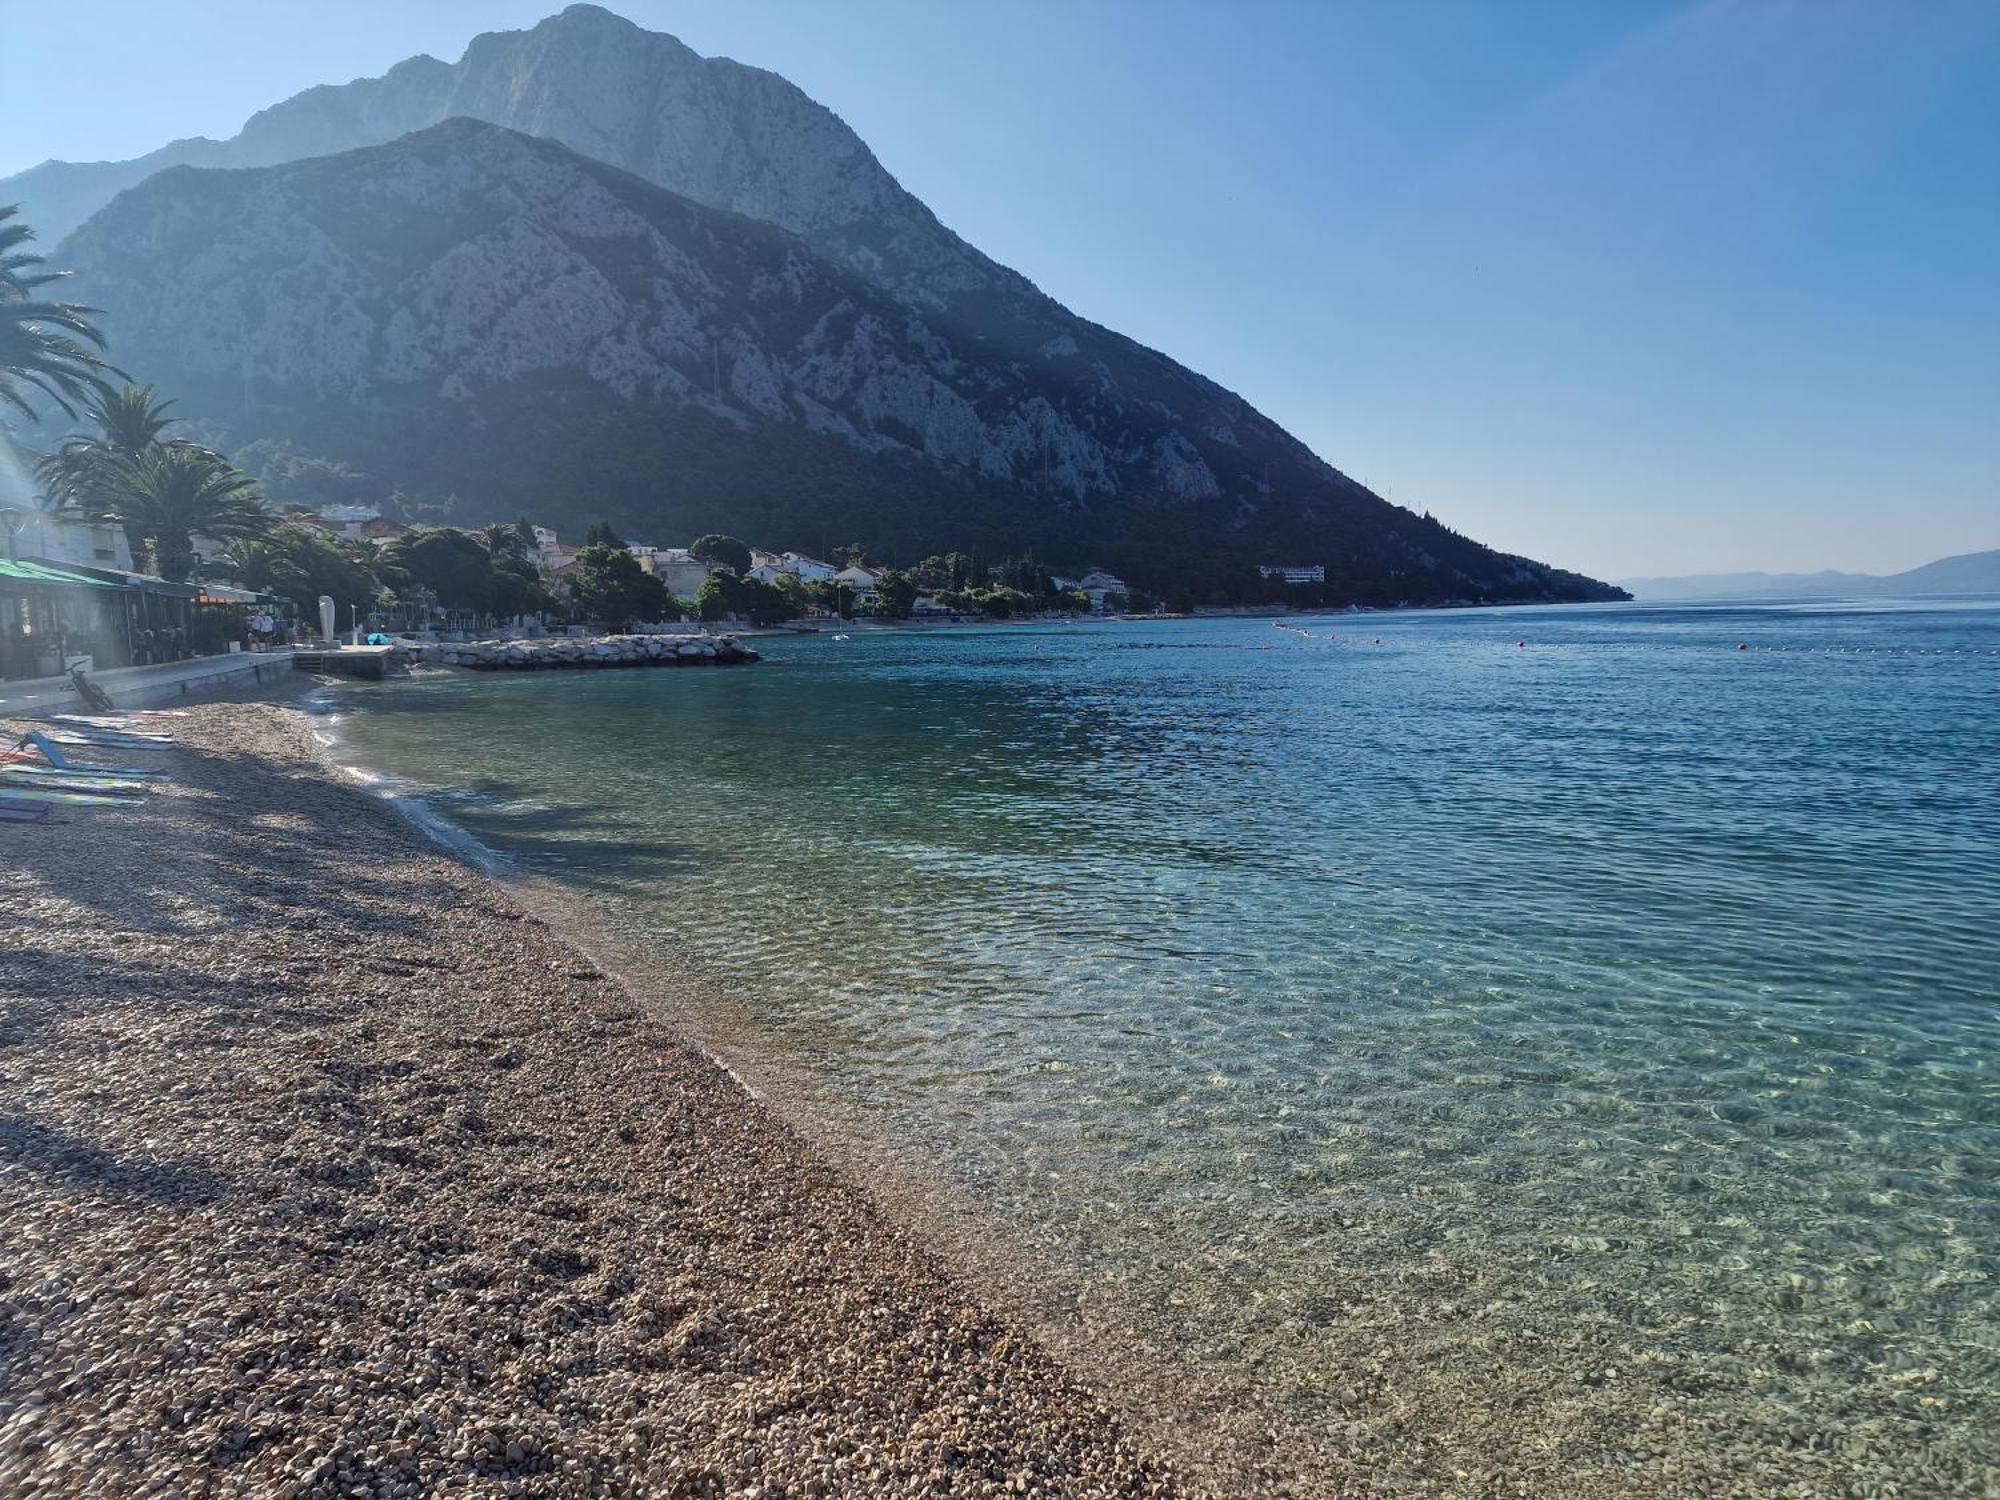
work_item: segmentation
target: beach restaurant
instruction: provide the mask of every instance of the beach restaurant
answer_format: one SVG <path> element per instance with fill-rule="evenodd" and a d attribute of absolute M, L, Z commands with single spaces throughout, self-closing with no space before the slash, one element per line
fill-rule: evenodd
<path fill-rule="evenodd" d="M 220 654 L 248 638 L 247 614 L 256 607 L 281 612 L 284 603 L 274 595 L 212 583 L 179 582 L 100 566 L 31 559 L 0 561 L 0 681 L 59 676 L 73 664 L 92 671 L 186 660 L 199 655 Z"/>
<path fill-rule="evenodd" d="M 77 654 L 95 655 L 94 644 L 101 640 L 115 640 L 125 634 L 128 614 L 127 586 L 92 576 L 83 569 L 31 560 L 0 560 L 0 679 L 15 680 L 59 675 Z"/>

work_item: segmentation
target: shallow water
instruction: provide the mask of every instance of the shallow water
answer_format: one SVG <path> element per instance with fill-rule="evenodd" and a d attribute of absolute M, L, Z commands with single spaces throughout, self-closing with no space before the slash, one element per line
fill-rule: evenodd
<path fill-rule="evenodd" d="M 340 731 L 348 758 L 405 780 L 490 848 L 606 903 L 628 929 L 690 958 L 746 1003 L 761 1037 L 843 1105 L 942 1168 L 1084 1285 L 1114 1286 L 1324 1447 L 1345 1484 L 1373 1493 L 1960 1495 L 2000 1493 L 2000 628 L 2000 600 L 1941 605 L 1630 606 L 1012 628 L 771 640 L 766 664 L 747 670 L 448 677 L 343 691 Z"/>

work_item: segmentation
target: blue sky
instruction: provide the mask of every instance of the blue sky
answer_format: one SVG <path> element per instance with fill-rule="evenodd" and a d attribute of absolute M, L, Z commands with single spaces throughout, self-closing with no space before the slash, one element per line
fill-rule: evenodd
<path fill-rule="evenodd" d="M 612 8 L 698 48 L 780 71 L 844 117 L 947 224 L 1081 313 L 1144 340 L 1237 390 L 1355 477 L 1486 541 L 1605 576 L 1765 567 L 1888 571 L 2000 543 L 2000 4 L 1993 0 L 1702 0 L 1693 4 L 1474 0 L 946 3 L 942 0 L 618 0 Z M 338 5 L 267 0 L 0 0 L 0 174 L 43 160 L 131 156 L 178 135 L 230 135 L 253 110 L 312 84 L 374 73 L 417 51 L 454 60 L 474 32 L 531 25 L 560 0 L 345 0 Z"/>

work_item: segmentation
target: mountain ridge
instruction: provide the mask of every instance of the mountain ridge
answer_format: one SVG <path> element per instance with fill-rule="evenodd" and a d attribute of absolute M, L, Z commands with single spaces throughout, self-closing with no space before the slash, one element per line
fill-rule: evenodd
<path fill-rule="evenodd" d="M 1616 582 L 1639 599 L 1737 598 L 1763 596 L 1816 597 L 1883 597 L 2000 592 L 2000 548 L 1950 556 L 1894 574 L 1880 575 L 1824 570 L 1812 573 L 1777 573 L 1753 572 L 1625 578 Z"/>
<path fill-rule="evenodd" d="M 780 75 L 729 58 L 705 58 L 669 34 L 649 31 L 597 5 L 579 2 L 525 30 L 480 33 L 453 64 L 422 55 L 401 61 L 379 76 L 314 86 L 253 114 L 233 138 L 190 137 L 124 163 L 47 162 L 0 181 L 0 202 L 16 201 L 47 240 L 59 241 L 123 189 L 168 166 L 257 167 L 381 143 L 450 118 L 472 118 L 547 137 L 711 206 L 762 218 L 807 237 L 826 253 L 910 299 L 932 307 L 965 293 L 996 290 L 1038 294 L 1028 279 L 990 260 L 947 228 L 891 175 L 845 122 Z"/>
<path fill-rule="evenodd" d="M 775 225 L 705 206 L 548 140 L 456 119 L 381 146 L 260 169 L 170 168 L 122 195 L 68 242 L 79 293 L 115 309 L 119 356 L 151 376 L 170 369 L 189 410 L 210 413 L 224 439 L 395 477 L 411 506 L 468 521 L 547 512 L 550 497 L 650 535 L 733 527 L 812 547 L 861 537 L 907 555 L 971 544 L 1074 562 L 1101 556 L 1152 582 L 1191 574 L 1209 589 L 1229 588 L 1270 551 L 1321 556 L 1359 598 L 1602 597 L 1602 585 L 1491 551 L 1397 508 L 1343 477 L 1221 387 L 1082 319 L 1027 356 L 1000 331 L 920 313 Z M 1242 494 L 1251 470 L 1271 473 L 1281 493 Z"/>
<path fill-rule="evenodd" d="M 410 58 L 378 78 L 308 90 L 257 114 L 230 143 L 206 143 L 238 166 L 177 164 L 122 191 L 62 244 L 83 294 L 108 307 L 120 357 L 184 394 L 183 411 L 206 411 L 219 435 L 312 463 L 358 466 L 443 514 L 519 488 L 469 452 L 457 484 L 380 406 L 393 393 L 471 439 L 462 402 L 472 379 L 500 406 L 531 405 L 524 382 L 560 386 L 573 409 L 607 386 L 626 406 L 624 426 L 571 412 L 626 461 L 577 452 L 566 431 L 548 435 L 598 486 L 587 499 L 646 522 L 640 491 L 669 494 L 692 473 L 739 500 L 777 484 L 866 488 L 853 456 L 866 453 L 897 496 L 936 486 L 935 509 L 997 545 L 1091 546 L 1141 572 L 1170 555 L 1183 566 L 1201 531 L 1226 542 L 1218 568 L 1238 573 L 1258 561 L 1318 563 L 1379 595 L 1407 584 L 1426 597 L 1615 597 L 1596 581 L 1493 552 L 1375 496 L 1217 382 L 1069 310 L 961 240 L 900 185 L 838 117 L 776 74 L 694 51 L 593 6 L 576 5 L 526 31 L 483 33 L 455 64 Z M 399 286 L 369 270 L 365 310 L 333 272 L 359 274 L 328 235 L 317 279 L 273 212 L 311 221 L 309 202 L 224 186 L 233 172 L 279 172 L 378 151 L 333 171 L 359 206 L 387 199 L 343 174 L 390 174 L 445 142 L 473 149 L 478 125 L 545 141 L 584 163 L 794 236 L 815 267 L 841 269 L 892 302 L 829 334 L 839 357 L 800 348 L 790 329 L 773 338 L 720 328 L 704 346 L 707 382 L 686 339 L 666 358 L 575 348 L 567 362 L 534 339 L 422 385 L 409 362 L 354 366 L 355 348 L 455 335 L 422 308 L 391 308 Z M 527 258 L 538 244 L 563 265 L 591 263 L 592 251 L 527 216 L 511 252 L 470 229 L 454 247 L 461 269 L 543 300 L 556 294 Z M 205 285 L 176 260 L 147 252 L 184 231 L 190 203 L 226 200 L 252 216 L 241 237 L 221 219 L 199 248 Z M 641 326 L 695 294 L 679 268 L 624 302 Z M 770 504 L 811 539 L 855 508 L 834 505 L 818 521 L 791 502 Z M 445 228 L 404 215 L 388 229 L 413 255 Z M 359 138 L 351 150 L 250 167 L 248 160 Z M 470 217 L 492 219 L 521 196 L 504 185 Z M 899 534 L 958 541 L 905 513 Z M 825 313 L 842 300 L 825 269 L 813 272 Z M 443 110 L 463 111 L 409 133 L 401 128 Z M 726 267 L 694 264 L 701 277 L 730 281 Z M 432 143 L 397 158 L 391 148 L 417 138 Z M 289 286 L 294 306 L 272 305 L 275 285 Z M 450 197 L 449 171 L 425 179 Z"/>

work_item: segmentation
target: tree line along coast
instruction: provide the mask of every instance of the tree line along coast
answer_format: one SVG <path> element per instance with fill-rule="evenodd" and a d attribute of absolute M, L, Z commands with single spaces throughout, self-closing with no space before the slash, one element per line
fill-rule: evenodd
<path fill-rule="evenodd" d="M 7 426 L 4 505 L 12 554 L 26 536 L 30 561 L 46 565 L 32 581 L 37 604 L 57 634 L 89 638 L 89 597 L 66 598 L 65 581 L 84 588 L 109 576 L 209 588 L 205 603 L 244 616 L 282 604 L 310 622 L 322 597 L 334 598 L 347 620 L 388 628 L 484 628 L 503 623 L 599 624 L 615 630 L 687 619 L 771 625 L 803 617 L 992 618 L 1160 609 L 1166 602 L 1097 567 L 1064 576 L 1027 557 L 987 558 L 973 552 L 949 552 L 897 567 L 860 542 L 832 548 L 826 561 L 792 551 L 773 553 L 716 532 L 677 549 L 628 543 L 600 520 L 576 547 L 527 519 L 478 527 L 413 525 L 385 517 L 378 507 L 286 505 L 215 446 L 181 435 L 186 424 L 155 385 L 138 383 L 114 362 L 98 309 L 59 298 L 65 275 L 27 247 L 35 235 L 11 207 L 0 207 L 0 403 L 29 433 Z M 69 429 L 53 441 L 35 437 L 56 426 Z M 206 634 L 231 632 L 211 616 Z M 11 574 L 0 586 L 26 586 Z"/>
<path fill-rule="evenodd" d="M 177 655 L 253 638 L 247 622 L 271 613 L 313 622 L 322 596 L 336 601 L 342 623 L 394 630 L 596 625 L 616 631 L 685 619 L 770 626 L 805 617 L 953 620 L 1191 611 L 1202 604 L 1247 603 L 1316 607 L 1356 602 L 1353 583 L 1325 565 L 1284 562 L 1244 568 L 1222 597 L 1170 569 L 1138 586 L 1099 566 L 1052 567 L 1020 546 L 970 548 L 899 561 L 864 540 L 829 548 L 825 560 L 794 551 L 770 552 L 717 532 L 676 548 L 629 542 L 599 519 L 576 547 L 529 519 L 476 526 L 409 524 L 372 505 L 291 505 L 269 493 L 289 470 L 280 461 L 252 475 L 213 444 L 195 440 L 174 403 L 115 364 L 97 309 L 60 298 L 65 275 L 27 247 L 35 236 L 12 207 L 0 207 L 0 405 L 11 419 L 0 439 L 0 518 L 7 522 L 10 567 L 0 589 L 21 596 L 0 666 L 7 676 L 36 676 L 51 659 L 33 636 L 94 647 L 100 665 L 136 658 L 162 622 Z M 123 629 L 110 623 L 105 586 L 127 591 Z M 565 506 L 572 517 L 592 508 L 582 499 Z"/>

